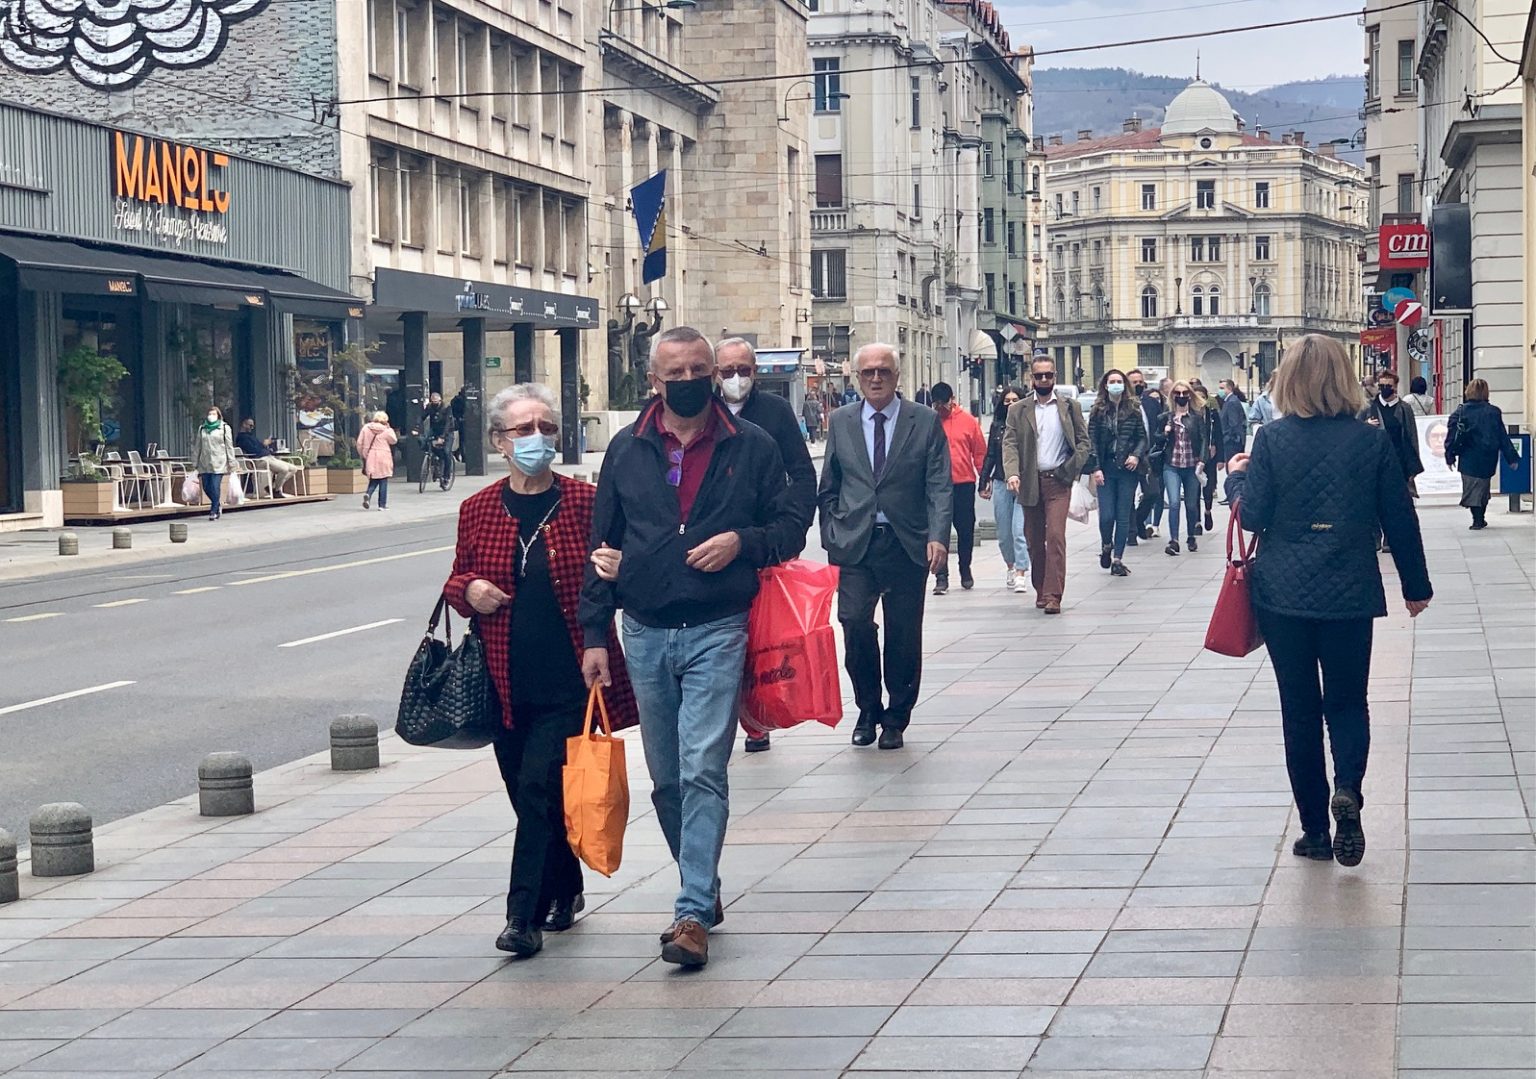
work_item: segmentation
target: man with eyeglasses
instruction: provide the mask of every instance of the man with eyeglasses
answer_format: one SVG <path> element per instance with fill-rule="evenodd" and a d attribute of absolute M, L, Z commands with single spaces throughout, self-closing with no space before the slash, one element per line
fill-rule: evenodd
<path fill-rule="evenodd" d="M 1030 376 L 1035 398 L 1021 400 L 1009 409 L 1003 441 L 1004 472 L 1008 486 L 1024 509 L 1025 537 L 1030 556 L 1032 582 L 1037 593 L 1036 607 L 1049 615 L 1060 614 L 1066 573 L 1066 524 L 1072 487 L 1088 458 L 1091 448 L 1085 420 L 1076 402 L 1057 393 L 1055 363 L 1049 356 L 1035 355 Z"/>
<path fill-rule="evenodd" d="M 937 573 L 946 565 L 952 518 L 951 458 L 943 425 L 933 409 L 897 397 L 901 362 L 891 345 L 874 343 L 859 348 L 853 363 L 864 400 L 837 409 L 829 419 L 819 494 L 821 537 L 831 563 L 840 567 L 838 616 L 844 630 L 845 660 L 859 712 L 851 743 L 862 748 L 878 740 L 880 749 L 900 749 L 919 694 L 922 663 L 922 621 L 928 573 Z M 881 605 L 886 636 L 883 658 L 874 616 L 877 602 Z M 882 702 L 882 658 L 886 701 Z"/>
<path fill-rule="evenodd" d="M 605 627 L 616 609 L 622 608 L 623 646 L 637 701 L 658 820 L 680 873 L 681 890 L 674 904 L 674 923 L 661 937 L 663 962 L 697 968 L 707 963 L 709 931 L 724 919 L 717 871 L 728 819 L 727 765 L 733 744 L 741 679 L 745 668 L 748 612 L 757 593 L 759 569 L 799 555 L 806 529 L 793 503 L 782 457 L 770 435 L 733 415 L 715 394 L 715 351 L 698 330 L 681 325 L 652 338 L 648 378 L 655 394 L 634 423 L 614 436 L 605 456 L 594 507 L 591 562 L 585 574 L 579 614 L 585 633 L 583 671 L 587 685 L 612 683 Z"/>

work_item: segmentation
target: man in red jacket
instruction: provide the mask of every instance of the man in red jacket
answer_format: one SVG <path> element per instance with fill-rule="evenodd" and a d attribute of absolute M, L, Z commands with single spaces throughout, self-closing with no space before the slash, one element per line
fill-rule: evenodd
<path fill-rule="evenodd" d="M 946 382 L 938 382 L 931 391 L 934 408 L 938 412 L 948 443 L 951 461 L 953 521 L 957 537 L 960 580 L 962 588 L 968 590 L 975 587 L 971 569 L 974 541 L 976 484 L 986 456 L 986 439 L 977 420 L 954 400 L 954 389 Z M 934 595 L 945 595 L 950 582 L 946 565 L 935 577 Z"/>

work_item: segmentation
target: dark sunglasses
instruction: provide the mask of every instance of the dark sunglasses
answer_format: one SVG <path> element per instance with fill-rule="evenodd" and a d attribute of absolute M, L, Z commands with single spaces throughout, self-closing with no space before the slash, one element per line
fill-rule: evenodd
<path fill-rule="evenodd" d="M 873 381 L 877 379 L 884 380 L 895 378 L 895 373 L 893 369 L 886 367 L 876 367 L 872 368 L 861 369 L 858 373 L 860 379 L 866 381 Z"/>
<path fill-rule="evenodd" d="M 1031 377 L 1035 381 L 1054 381 L 1056 377 L 1054 373 L 1033 373 Z"/>
<path fill-rule="evenodd" d="M 669 468 L 666 475 L 666 482 L 673 487 L 679 487 L 681 482 L 681 470 L 685 452 L 684 447 L 669 451 Z"/>
<path fill-rule="evenodd" d="M 727 378 L 735 376 L 752 377 L 755 372 L 755 367 L 746 365 L 739 365 L 732 367 L 722 367 L 718 369 L 718 375 L 722 378 Z"/>
<path fill-rule="evenodd" d="M 496 433 L 520 438 L 531 435 L 536 432 L 548 436 L 557 436 L 560 430 L 559 425 L 549 421 L 540 421 L 536 423 L 529 423 L 510 428 L 500 428 Z"/>

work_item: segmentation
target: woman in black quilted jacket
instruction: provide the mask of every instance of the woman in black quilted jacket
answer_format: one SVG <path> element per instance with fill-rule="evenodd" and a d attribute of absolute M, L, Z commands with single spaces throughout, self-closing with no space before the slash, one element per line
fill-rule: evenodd
<path fill-rule="evenodd" d="M 1251 579 L 1252 601 L 1276 676 L 1280 696 L 1287 768 L 1304 833 L 1292 849 L 1296 855 L 1353 866 L 1363 859 L 1362 788 L 1369 747 L 1368 683 L 1374 619 L 1388 614 L 1374 539 L 1379 528 L 1388 539 L 1410 617 L 1424 611 L 1432 595 L 1418 521 L 1401 464 L 1386 432 L 1356 419 L 1363 397 L 1342 344 L 1309 334 L 1287 349 L 1275 377 L 1273 399 L 1282 418 L 1260 427 L 1249 454 L 1237 454 L 1228 464 L 1227 493 L 1245 529 L 1260 536 Z M 1322 742 L 1325 722 L 1335 766 L 1331 801 Z M 1336 824 L 1330 844 L 1329 811 Z"/>

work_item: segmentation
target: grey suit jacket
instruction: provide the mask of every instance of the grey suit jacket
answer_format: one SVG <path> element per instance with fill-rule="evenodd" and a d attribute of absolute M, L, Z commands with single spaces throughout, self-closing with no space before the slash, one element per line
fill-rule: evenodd
<path fill-rule="evenodd" d="M 1021 484 L 1016 500 L 1020 506 L 1034 506 L 1040 503 L 1038 456 L 1038 433 L 1035 421 L 1035 401 L 1031 396 L 1009 407 L 1002 443 L 1004 478 L 1018 476 Z M 1067 460 L 1054 470 L 1055 477 L 1068 485 L 1076 481 L 1092 450 L 1086 423 L 1077 400 L 1058 395 L 1056 402 L 1063 432 L 1071 452 Z"/>
<path fill-rule="evenodd" d="M 876 484 L 862 425 L 863 400 L 836 409 L 828 419 L 826 448 L 818 494 L 822 543 L 833 565 L 855 565 L 864 559 L 874 530 L 876 513 L 884 513 L 907 554 L 916 562 L 927 564 L 926 544 L 935 541 L 949 547 L 952 511 L 952 483 L 948 442 L 936 411 L 902 399 L 882 477 Z"/>

